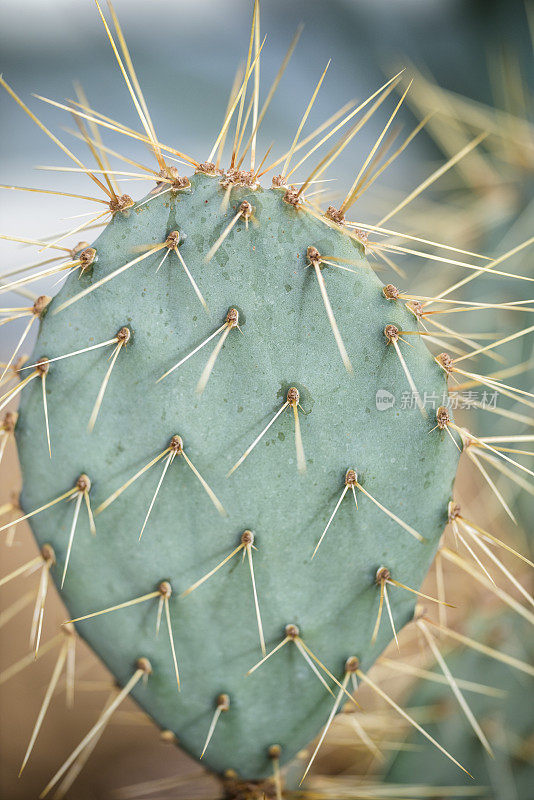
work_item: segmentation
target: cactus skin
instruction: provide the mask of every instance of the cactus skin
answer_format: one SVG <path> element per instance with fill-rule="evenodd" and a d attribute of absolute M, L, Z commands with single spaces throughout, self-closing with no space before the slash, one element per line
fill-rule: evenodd
<path fill-rule="evenodd" d="M 79 623 L 77 629 L 123 685 L 139 655 L 149 657 L 154 673 L 132 693 L 160 727 L 174 731 L 185 750 L 199 757 L 218 695 L 228 693 L 232 706 L 220 719 L 203 761 L 217 774 L 231 768 L 244 778 L 259 779 L 271 773 L 268 746 L 278 743 L 285 763 L 317 734 L 334 702 L 291 642 L 248 678 L 244 674 L 261 658 L 248 565 L 234 559 L 186 599 L 177 596 L 232 551 L 245 528 L 255 532 L 254 566 L 268 652 L 281 641 L 286 623 L 297 623 L 304 642 L 340 678 L 347 656 L 358 655 L 366 671 L 392 637 L 385 617 L 375 646 L 370 641 L 378 606 L 377 567 L 386 564 L 401 582 L 418 589 L 433 559 L 444 524 L 459 454 L 446 431 L 434 430 L 434 413 L 425 420 L 417 409 L 400 410 L 400 395 L 409 388 L 395 351 L 382 335 L 386 323 L 413 330 L 413 317 L 401 302 L 385 299 L 380 281 L 366 263 L 362 247 L 342 232 L 283 202 L 283 190 L 233 188 L 227 215 L 220 209 L 224 194 L 217 178 L 198 173 L 191 177 L 191 189 L 168 194 L 115 216 L 93 245 L 98 253 L 91 271 L 70 277 L 45 314 L 32 360 L 59 355 L 111 338 L 125 324 L 132 330 L 131 340 L 118 357 L 94 431 L 87 433 L 87 422 L 107 364 L 108 350 L 98 350 L 51 364 L 46 382 L 53 454 L 50 462 L 44 433 L 41 389 L 36 380 L 23 396 L 16 433 L 24 480 L 21 504 L 26 513 L 69 489 L 82 471 L 90 477 L 93 509 L 167 446 L 172 434 L 181 434 L 188 455 L 227 509 L 229 517 L 220 517 L 194 475 L 179 457 L 169 468 L 140 544 L 136 541 L 163 464 L 153 467 L 96 519 L 97 535 L 91 537 L 86 514 L 80 515 L 62 597 L 72 618 L 138 597 L 167 579 L 173 588 L 170 609 L 182 683 L 178 694 L 166 635 L 154 636 L 157 599 Z M 53 313 L 61 302 L 138 255 L 139 247 L 163 241 L 174 229 L 186 236 L 180 250 L 210 307 L 206 315 L 175 255 L 171 254 L 156 275 L 161 252 L 142 261 L 60 313 Z M 323 267 L 329 298 L 355 370 L 353 376 L 344 371 L 312 268 L 306 269 L 306 249 L 312 244 L 325 256 L 356 260 L 355 273 Z M 202 397 L 195 395 L 195 386 L 211 349 L 209 345 L 158 385 L 159 376 L 221 325 L 230 306 L 238 308 L 244 335 L 231 330 Z M 287 409 L 243 464 L 227 481 L 224 475 L 286 399 L 289 386 L 300 390 L 302 434 L 308 469 L 304 476 L 296 472 L 293 414 Z M 62 575 L 73 504 L 62 503 L 30 520 L 38 544 L 52 543 L 58 561 L 52 572 L 57 583 Z M 353 467 L 366 490 L 426 537 L 419 543 L 360 492 L 358 512 L 348 492 L 313 562 L 310 557 L 339 495 L 347 468 Z M 419 391 L 443 396 L 446 378 L 418 336 L 402 349 Z M 206 254 L 245 198 L 253 204 L 258 227 L 238 222 L 209 264 Z M 399 589 L 391 592 L 392 609 L 399 629 L 412 617 L 415 597 Z M 375 392 L 383 388 L 397 395 L 397 406 L 381 412 L 375 408 Z"/>

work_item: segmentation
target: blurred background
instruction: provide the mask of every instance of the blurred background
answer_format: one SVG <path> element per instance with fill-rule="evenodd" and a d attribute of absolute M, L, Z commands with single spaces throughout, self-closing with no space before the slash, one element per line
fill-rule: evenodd
<path fill-rule="evenodd" d="M 306 129 L 311 130 L 351 99 L 365 98 L 403 65 L 408 77 L 416 76 L 413 97 L 399 113 L 403 139 L 428 109 L 438 105 L 443 113 L 452 97 L 465 96 L 468 121 L 458 122 L 458 110 L 437 115 L 354 208 L 350 216 L 372 223 L 490 122 L 494 138 L 481 161 L 473 156 L 428 191 L 423 204 L 416 203 L 404 226 L 435 239 L 495 256 L 524 240 L 532 229 L 534 155 L 510 121 L 531 114 L 533 8 L 520 0 L 264 0 L 261 11 L 262 34 L 268 34 L 262 57 L 263 96 L 275 75 L 299 22 L 306 26 L 262 128 L 260 156 L 274 140 L 273 157 L 286 151 L 317 81 L 329 58 L 333 60 Z M 239 0 L 116 0 L 116 6 L 159 138 L 201 161 L 207 157 L 223 119 L 230 86 L 248 45 L 252 2 Z M 60 101 L 74 96 L 73 81 L 80 81 L 93 108 L 137 129 L 138 121 L 92 0 L 1 1 L 1 70 L 5 78 L 42 121 L 89 165 L 91 157 L 67 130 L 75 127 L 69 114 L 38 101 L 32 92 Z M 109 677 L 80 644 L 80 684 L 75 713 L 67 711 L 61 694 L 54 701 L 27 771 L 19 781 L 16 776 L 54 660 L 48 656 L 0 684 L 1 745 L 0 795 L 11 800 L 32 799 L 87 729 L 109 691 Z M 133 705 L 124 704 L 69 796 L 78 800 L 108 800 L 118 786 L 167 775 L 199 774 L 199 769 L 171 744 L 161 742 L 158 733 Z M 1 93 L 0 163 L 4 184 L 92 194 L 90 179 L 82 175 L 36 170 L 37 166 L 71 166 L 59 149 L 40 131 L 5 92 Z M 1 234 L 38 239 L 63 232 L 80 223 L 71 217 L 92 210 L 85 201 L 0 189 Z M 344 195 L 396 102 L 394 97 L 337 160 L 331 200 Z M 28 606 L 11 619 L 1 618 L 1 670 L 9 667 L 27 652 Z M 34 248 L 1 240 L 2 274 L 38 260 Z M 3 574 L 35 553 L 27 532 L 20 532 L 10 547 L 0 546 Z M 131 158 L 149 161 L 141 145 L 104 130 L 104 143 Z M 0 505 L 18 485 L 17 465 L 11 450 L 3 467 Z M 1 327 L 0 361 L 8 358 L 24 327 L 15 323 Z M 48 634 L 66 616 L 59 601 L 52 596 L 47 611 Z M 203 780 L 189 784 L 183 797 L 207 797 L 212 786 Z M 1 588 L 1 606 L 7 608 L 21 596 L 17 586 Z M 123 181 L 122 188 L 136 198 L 145 193 L 144 184 Z M 526 343 L 512 353 L 515 362 L 531 357 Z M 20 296 L 4 293 L 2 306 L 20 306 Z M 39 292 L 54 292 L 55 277 L 39 283 Z M 521 260 L 506 265 L 518 271 L 529 267 Z M 487 109 L 497 107 L 503 115 L 487 116 Z M 451 94 L 436 95 L 434 82 Z M 524 520 L 533 512 L 531 504 L 523 507 Z M 498 137 L 509 122 L 509 139 Z M 91 239 L 92 232 L 68 240 Z M 31 338 L 23 350 L 31 352 Z M 445 285 L 455 276 L 448 272 Z"/>

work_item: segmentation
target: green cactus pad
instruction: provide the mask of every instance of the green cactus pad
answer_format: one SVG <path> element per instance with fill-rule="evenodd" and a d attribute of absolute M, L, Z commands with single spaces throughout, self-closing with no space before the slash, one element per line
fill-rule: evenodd
<path fill-rule="evenodd" d="M 229 695 L 230 708 L 221 716 L 203 760 L 217 774 L 232 769 L 245 778 L 257 780 L 271 773 L 268 746 L 280 744 L 282 762 L 288 761 L 320 731 L 334 701 L 291 641 L 247 678 L 245 673 L 262 658 L 248 561 L 238 554 L 188 596 L 178 596 L 238 547 L 244 530 L 255 533 L 253 560 L 267 652 L 283 640 L 285 625 L 294 622 L 307 646 L 340 680 L 347 656 L 357 655 L 366 671 L 392 637 L 385 618 L 375 645 L 370 644 L 380 598 L 375 573 L 384 564 L 399 581 L 418 590 L 432 561 L 444 526 L 459 453 L 447 432 L 436 428 L 435 411 L 447 389 L 443 372 L 417 335 L 399 344 L 418 391 L 431 399 L 426 419 L 416 406 L 403 408 L 402 396 L 411 390 L 395 349 L 383 336 L 386 324 L 413 331 L 414 318 L 401 301 L 385 299 L 381 282 L 366 261 L 363 246 L 340 227 L 284 202 L 284 189 L 234 188 L 228 194 L 217 177 L 195 174 L 188 189 L 155 196 L 114 217 L 93 245 L 98 256 L 88 270 L 70 276 L 44 315 L 32 361 L 58 356 L 111 339 L 126 325 L 132 336 L 117 356 L 93 432 L 86 427 L 114 345 L 51 363 L 45 382 L 53 452 L 50 460 L 46 441 L 40 380 L 33 381 L 23 394 L 16 434 L 24 478 L 22 505 L 26 514 L 69 490 L 82 472 L 91 478 L 90 498 L 93 510 L 181 435 L 184 452 L 229 513 L 222 517 L 180 452 L 169 467 L 140 542 L 138 536 L 165 462 L 154 464 L 97 517 L 94 537 L 82 503 L 62 595 L 71 619 L 137 598 L 168 581 L 173 589 L 169 604 L 181 680 L 178 693 L 165 625 L 155 637 L 158 598 L 77 623 L 77 629 L 123 685 L 130 677 L 140 656 L 149 658 L 153 673 L 135 688 L 134 697 L 162 729 L 171 729 L 188 752 L 199 758 L 219 694 Z M 59 584 L 64 566 L 74 503 L 63 501 L 30 519 L 38 544 L 51 543 L 58 561 L 51 572 Z M 172 250 L 156 273 L 165 249 L 137 263 L 57 314 L 58 306 L 167 237 L 173 231 L 180 231 L 179 251 L 209 306 L 205 312 L 180 261 Z M 158 378 L 224 324 L 229 307 L 238 309 L 240 329 L 230 330 L 202 396 L 194 391 L 217 337 L 161 382 Z M 239 468 L 226 479 L 229 470 L 281 407 L 291 386 L 300 392 L 299 418 L 307 464 L 306 474 L 297 473 L 294 410 L 286 407 Z M 324 305 L 314 268 L 306 259 L 309 245 L 346 269 L 320 265 L 330 302 L 355 372 L 344 369 Z M 348 468 L 353 468 L 363 489 L 425 538 L 420 542 L 357 489 L 358 510 L 348 490 L 313 561 L 311 555 L 338 500 Z M 398 629 L 412 617 L 415 597 L 394 587 L 389 594 Z M 254 208 L 248 227 L 241 216 L 209 262 L 205 257 L 246 199 Z M 396 398 L 393 406 L 377 408 L 377 392 L 383 390 Z"/>

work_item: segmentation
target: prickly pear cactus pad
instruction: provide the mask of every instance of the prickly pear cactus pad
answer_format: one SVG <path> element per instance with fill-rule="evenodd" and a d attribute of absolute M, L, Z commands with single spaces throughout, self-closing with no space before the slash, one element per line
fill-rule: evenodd
<path fill-rule="evenodd" d="M 401 583 L 418 590 L 434 556 L 445 524 L 459 451 L 432 409 L 402 408 L 402 394 L 410 391 L 405 365 L 420 395 L 434 398 L 436 409 L 446 389 L 446 375 L 417 335 L 406 346 L 401 333 L 414 328 L 413 314 L 383 286 L 367 262 L 362 244 L 333 221 L 312 215 L 282 186 L 239 185 L 224 175 L 205 169 L 163 191 L 163 184 L 138 203 L 124 203 L 43 313 L 31 365 L 43 358 L 52 461 L 44 431 L 42 386 L 38 375 L 23 393 L 16 433 L 24 480 L 21 504 L 26 515 L 69 493 L 29 519 L 39 546 L 52 545 L 55 562 L 50 569 L 73 620 L 124 603 L 123 607 L 75 622 L 78 631 L 108 666 L 122 687 L 129 681 L 140 657 L 150 660 L 151 675 L 134 685 L 133 696 L 163 729 L 173 730 L 186 751 L 199 758 L 215 712 L 218 720 L 202 760 L 217 773 L 233 770 L 248 780 L 271 775 L 270 746 L 279 744 L 282 762 L 288 761 L 321 730 L 339 688 L 307 652 L 314 654 L 341 682 L 348 657 L 357 656 L 365 673 L 392 637 L 386 616 L 371 642 L 381 595 L 377 572 L 384 566 Z M 412 618 L 415 595 L 392 586 L 388 598 L 398 628 Z M 377 397 L 393 395 L 395 404 L 377 402 Z"/>

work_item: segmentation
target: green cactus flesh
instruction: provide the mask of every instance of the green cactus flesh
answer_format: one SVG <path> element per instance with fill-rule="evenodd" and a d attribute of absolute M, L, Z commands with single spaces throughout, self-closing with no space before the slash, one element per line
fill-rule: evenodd
<path fill-rule="evenodd" d="M 278 743 L 285 763 L 318 733 L 332 706 L 332 698 L 291 640 L 248 677 L 245 673 L 262 658 L 249 567 L 240 552 L 190 595 L 178 596 L 236 548 L 245 529 L 255 533 L 253 560 L 267 652 L 282 641 L 286 624 L 297 624 L 303 641 L 340 680 L 347 657 L 356 655 L 366 671 L 392 637 L 384 619 L 376 643 L 370 644 L 381 592 L 374 579 L 379 566 L 387 566 L 398 580 L 418 590 L 434 556 L 442 532 L 459 454 L 447 431 L 435 429 L 435 413 L 401 408 L 401 393 L 411 390 L 396 351 L 383 335 L 386 324 L 413 330 L 413 317 L 401 301 L 385 298 L 379 279 L 366 262 L 363 246 L 340 228 L 284 201 L 284 189 L 233 187 L 229 196 L 217 177 L 195 173 L 190 188 L 160 195 L 115 216 L 93 245 L 98 255 L 89 269 L 70 276 L 43 316 L 32 364 L 111 339 L 126 325 L 132 335 L 117 357 L 93 432 L 86 427 L 113 349 L 102 348 L 51 363 L 45 383 L 53 452 L 50 460 L 44 431 L 41 381 L 33 381 L 24 394 L 16 433 L 24 479 L 21 504 L 26 514 L 69 490 L 82 472 L 90 477 L 93 509 L 167 447 L 173 434 L 182 436 L 184 452 L 226 508 L 229 516 L 221 516 L 181 453 L 168 468 L 141 540 L 138 536 L 165 462 L 152 466 L 98 516 L 93 537 L 82 503 L 62 595 L 71 619 L 140 597 L 168 580 L 172 588 L 169 607 L 181 679 L 178 693 L 168 637 L 154 634 L 158 598 L 77 623 L 77 629 L 123 686 L 141 656 L 149 659 L 153 672 L 132 694 L 162 729 L 172 729 L 187 752 L 199 757 L 219 694 L 228 694 L 231 706 L 220 718 L 203 761 L 217 774 L 232 769 L 244 778 L 259 779 L 271 773 L 267 748 Z M 54 580 L 61 582 L 75 502 L 60 502 L 30 519 L 38 544 L 51 544 L 55 553 Z M 400 347 L 418 390 L 440 399 L 446 390 L 446 376 L 418 336 Z M 172 231 L 180 231 L 179 252 L 207 301 L 209 313 L 203 309 L 177 256 L 172 250 L 156 273 L 165 249 L 140 261 L 57 314 L 59 305 L 168 237 Z M 224 324 L 229 307 L 238 309 L 240 330 L 230 329 L 203 395 L 194 390 L 217 337 L 161 382 L 156 379 Z M 330 301 L 354 370 L 352 375 L 342 364 L 313 267 L 306 260 L 309 245 L 346 268 L 321 265 Z M 290 386 L 300 391 L 299 419 L 307 462 L 306 474 L 297 473 L 294 408 L 286 407 L 239 468 L 226 479 L 228 471 L 284 403 Z M 419 541 L 357 489 L 358 509 L 348 491 L 314 559 L 312 553 L 344 486 L 345 472 L 353 467 L 363 489 L 425 538 Z M 415 597 L 399 588 L 390 591 L 393 614 L 399 628 L 412 617 Z M 246 199 L 254 208 L 249 225 L 239 218 L 209 263 L 205 256 Z M 397 397 L 395 406 L 378 411 L 375 396 L 381 388 Z"/>

